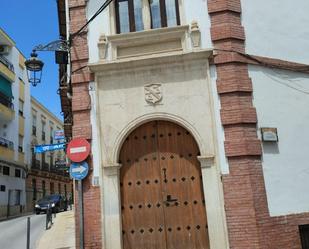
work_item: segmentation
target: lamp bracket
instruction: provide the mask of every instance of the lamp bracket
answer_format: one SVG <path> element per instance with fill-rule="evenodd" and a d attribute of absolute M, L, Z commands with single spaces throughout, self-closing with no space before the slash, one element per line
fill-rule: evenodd
<path fill-rule="evenodd" d="M 33 49 L 33 51 L 63 51 L 68 52 L 70 48 L 70 47 L 67 41 L 65 40 L 55 40 L 57 41 L 53 41 L 45 45 L 40 44 L 40 45 L 35 46 Z"/>

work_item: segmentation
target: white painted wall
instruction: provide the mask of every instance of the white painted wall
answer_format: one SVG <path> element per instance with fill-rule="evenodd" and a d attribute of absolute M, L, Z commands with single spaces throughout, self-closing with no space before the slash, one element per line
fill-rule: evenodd
<path fill-rule="evenodd" d="M 246 34 L 246 52 L 250 54 L 276 58 L 286 60 L 302 63 L 309 63 L 309 55 L 308 51 L 309 45 L 309 17 L 308 13 L 309 9 L 309 1 L 307 0 L 255 0 L 241 0 L 242 10 L 242 25 L 244 26 Z"/>
<path fill-rule="evenodd" d="M 25 205 L 25 179 L 23 178 L 18 178 L 14 177 L 15 172 L 15 168 L 14 167 L 10 167 L 10 172 L 11 176 L 1 175 L 0 176 L 0 184 L 6 186 L 6 188 L 5 192 L 0 192 L 0 206 L 3 205 L 7 205 L 8 203 L 8 191 L 11 190 L 21 190 L 20 204 L 23 205 Z M 11 200 L 11 205 L 13 202 L 13 200 Z"/>
<path fill-rule="evenodd" d="M 309 75 L 274 69 L 267 69 L 256 66 L 249 66 L 249 74 L 253 81 L 254 97 L 254 104 L 256 108 L 258 117 L 258 127 L 273 127 L 278 128 L 279 140 L 278 144 L 274 143 L 263 143 L 263 168 L 268 202 L 270 214 L 274 216 L 305 212 L 309 212 L 309 197 L 308 193 L 309 185 L 309 144 L 308 140 L 309 136 Z"/>

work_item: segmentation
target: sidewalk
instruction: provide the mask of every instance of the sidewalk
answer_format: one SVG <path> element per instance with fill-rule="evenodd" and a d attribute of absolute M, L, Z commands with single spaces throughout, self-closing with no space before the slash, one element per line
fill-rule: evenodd
<path fill-rule="evenodd" d="M 38 241 L 36 249 L 75 249 L 75 233 L 74 214 L 74 210 L 58 213 L 55 219 L 53 219 L 54 224 L 51 228 L 44 233 L 42 237 Z"/>

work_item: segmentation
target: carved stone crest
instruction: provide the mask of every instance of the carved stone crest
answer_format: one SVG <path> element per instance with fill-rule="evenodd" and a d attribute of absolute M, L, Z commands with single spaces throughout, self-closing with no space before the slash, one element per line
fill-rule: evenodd
<path fill-rule="evenodd" d="M 151 104 L 155 104 L 161 101 L 162 99 L 162 97 L 161 84 L 149 84 L 144 86 L 145 94 L 145 98 L 146 102 L 150 103 Z"/>

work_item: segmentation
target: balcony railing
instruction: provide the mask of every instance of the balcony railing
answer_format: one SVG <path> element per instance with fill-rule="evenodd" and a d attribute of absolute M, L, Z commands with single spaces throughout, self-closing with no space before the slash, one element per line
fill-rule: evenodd
<path fill-rule="evenodd" d="M 32 169 L 38 169 L 39 171 L 40 167 L 40 160 L 34 160 L 36 161 L 32 161 Z"/>
<path fill-rule="evenodd" d="M 45 162 L 43 162 L 42 165 L 42 170 L 45 171 L 49 171 L 49 164 Z"/>
<path fill-rule="evenodd" d="M 13 142 L 8 140 L 1 137 L 0 138 L 0 146 L 8 148 L 12 150 L 14 150 L 14 144 Z"/>
<path fill-rule="evenodd" d="M 6 58 L 2 55 L 0 55 L 0 62 L 7 67 L 10 71 L 14 72 L 14 67 L 12 63 Z"/>
<path fill-rule="evenodd" d="M 5 95 L 0 92 L 0 103 L 5 106 L 13 110 L 14 110 L 14 106 L 10 98 L 9 98 Z"/>

